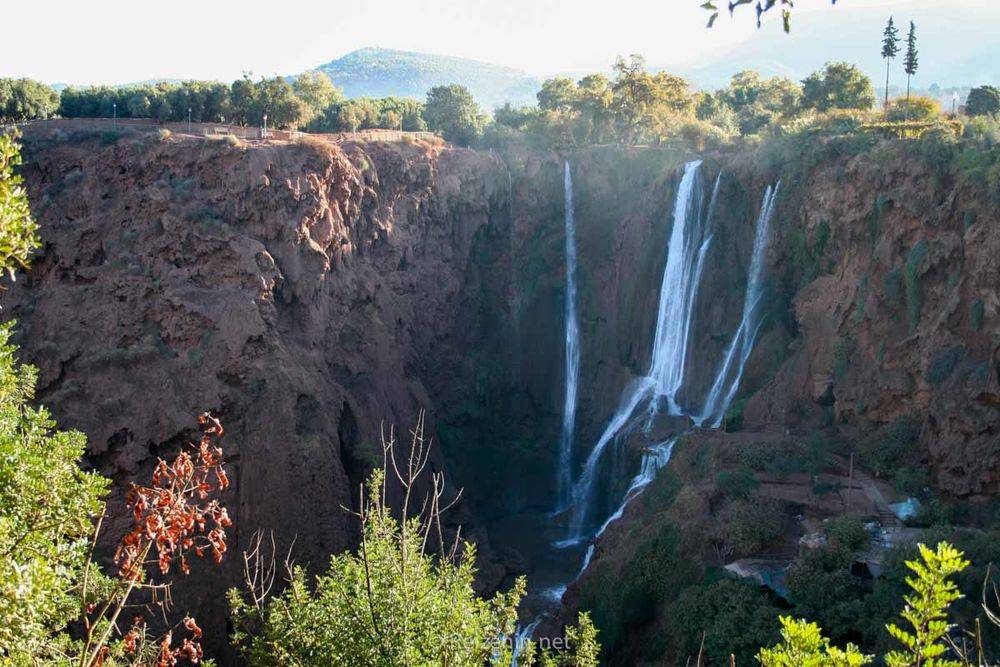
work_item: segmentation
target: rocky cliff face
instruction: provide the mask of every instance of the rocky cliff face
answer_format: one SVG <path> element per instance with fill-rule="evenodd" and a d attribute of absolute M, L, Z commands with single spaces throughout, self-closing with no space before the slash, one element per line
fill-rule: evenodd
<path fill-rule="evenodd" d="M 836 421 L 851 433 L 908 416 L 920 425 L 919 447 L 937 488 L 960 497 L 1000 492 L 1000 340 L 997 335 L 999 277 L 996 194 L 965 180 L 951 163 L 925 158 L 898 142 L 855 156 L 832 160 L 797 176 L 778 210 L 779 230 L 772 252 L 772 273 L 790 301 L 790 318 L 797 335 L 779 372 L 746 405 L 746 427 L 817 425 L 825 405 Z M 758 356 L 776 353 L 763 345 Z"/>
<path fill-rule="evenodd" d="M 356 540 L 356 525 L 344 510 L 372 465 L 377 463 L 380 424 L 408 428 L 422 408 L 441 445 L 436 462 L 469 499 L 451 519 L 471 526 L 484 556 L 482 583 L 488 589 L 531 564 L 490 539 L 483 527 L 492 519 L 551 508 L 563 384 L 564 215 L 561 156 L 546 154 L 493 155 L 427 143 L 230 145 L 222 141 L 78 138 L 68 141 L 28 136 L 24 175 L 46 245 L 28 274 L 1 296 L 5 316 L 18 318 L 23 358 L 41 368 L 39 396 L 62 424 L 89 435 L 89 463 L 116 480 L 108 542 L 125 530 L 120 508 L 125 481 L 147 477 L 157 458 L 176 452 L 206 408 L 223 418 L 232 489 L 224 500 L 235 520 L 232 554 L 239 554 L 257 529 L 273 530 L 280 549 L 295 541 L 296 560 L 317 567 Z M 998 318 L 996 213 L 987 194 L 890 145 L 875 153 L 829 160 L 803 173 L 785 175 L 768 259 L 772 316 L 747 367 L 741 395 L 747 429 L 806 429 L 834 420 L 850 434 L 912 414 L 921 423 L 921 448 L 940 488 L 960 495 L 998 492 Z M 685 157 L 669 150 L 598 148 L 570 156 L 576 193 L 582 364 L 576 455 L 582 459 L 603 428 L 627 381 L 647 371 L 675 192 Z M 710 192 L 721 169 L 710 252 L 694 315 L 685 401 L 701 401 L 739 318 L 760 195 L 779 175 L 739 157 L 706 161 L 703 187 Z M 208 636 L 225 637 L 222 593 L 239 577 L 238 558 L 228 559 L 219 573 L 202 565 L 174 591 L 181 607 L 205 619 Z"/>
<path fill-rule="evenodd" d="M 102 141 L 97 137 L 55 142 L 28 136 L 24 171 L 45 246 L 27 275 L 2 296 L 5 316 L 17 318 L 23 359 L 40 367 L 39 400 L 51 408 L 62 426 L 87 433 L 90 464 L 115 480 L 106 539 L 111 544 L 125 530 L 121 496 L 127 480 L 147 478 L 158 457 L 173 455 L 194 427 L 197 413 L 211 409 L 228 427 L 224 445 L 233 486 L 224 500 L 236 522 L 222 574 L 206 563 L 178 582 L 173 596 L 182 608 L 202 618 L 216 646 L 225 641 L 223 592 L 239 577 L 239 555 L 257 529 L 273 530 L 278 545 L 295 545 L 296 560 L 316 568 L 356 541 L 356 522 L 344 511 L 373 463 L 380 462 L 379 425 L 395 424 L 404 435 L 422 408 L 433 425 L 440 405 L 455 401 L 472 383 L 466 376 L 468 351 L 488 348 L 494 321 L 502 321 L 506 283 L 482 257 L 505 253 L 490 246 L 508 229 L 508 182 L 496 159 L 464 150 L 430 144 L 366 145 L 297 144 L 242 147 L 223 142 L 138 140 Z"/>

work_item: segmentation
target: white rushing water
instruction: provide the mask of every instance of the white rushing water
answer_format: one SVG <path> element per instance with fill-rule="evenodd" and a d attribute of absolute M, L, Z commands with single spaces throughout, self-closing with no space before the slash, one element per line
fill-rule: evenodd
<path fill-rule="evenodd" d="M 755 237 L 746 287 L 741 321 L 727 349 L 712 386 L 707 395 L 701 415 L 695 419 L 697 424 L 718 428 L 739 386 L 746 362 L 751 353 L 764 318 L 761 305 L 763 294 L 762 274 L 774 207 L 780 186 L 780 180 L 773 188 L 768 187 L 764 195 L 756 226 Z"/>
<path fill-rule="evenodd" d="M 701 160 L 686 163 L 683 176 L 678 186 L 673 213 L 673 223 L 661 286 L 657 320 L 650 370 L 645 377 L 635 379 L 624 391 L 617 409 L 587 459 L 573 492 L 569 537 L 565 544 L 585 540 L 584 524 L 591 506 L 601 459 L 607 447 L 629 422 L 641 402 L 650 400 L 649 415 L 654 413 L 660 398 L 666 398 L 670 412 L 679 413 L 675 396 L 683 381 L 687 342 L 695 297 L 705 254 L 711 241 L 711 235 L 705 235 L 707 215 L 702 216 L 702 189 L 699 174 Z M 718 187 L 717 179 L 713 200 Z"/>
<path fill-rule="evenodd" d="M 558 503 L 560 508 L 565 508 L 571 500 L 572 480 L 572 453 L 577 401 L 580 361 L 579 328 L 577 312 L 577 299 L 575 222 L 572 177 L 569 162 L 565 161 L 564 166 L 565 231 L 566 281 L 565 316 L 565 393 L 562 426 L 559 447 L 558 480 Z"/>

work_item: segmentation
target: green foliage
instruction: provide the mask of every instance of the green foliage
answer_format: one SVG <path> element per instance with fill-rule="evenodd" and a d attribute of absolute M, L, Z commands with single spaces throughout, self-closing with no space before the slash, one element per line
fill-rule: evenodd
<path fill-rule="evenodd" d="M 53 636 L 79 615 L 79 599 L 75 587 L 81 574 L 93 529 L 92 518 L 100 512 L 101 500 L 108 482 L 94 473 L 84 473 L 77 464 L 85 449 L 85 438 L 81 433 L 59 431 L 45 408 L 30 408 L 38 372 L 33 367 L 16 365 L 15 347 L 10 344 L 11 326 L 0 327 L 0 557 L 0 654 L 23 664 L 52 651 Z"/>
<path fill-rule="evenodd" d="M 719 102 L 732 110 L 735 114 L 739 132 L 744 135 L 755 135 L 771 124 L 780 120 L 791 118 L 799 113 L 802 94 L 802 85 L 783 77 L 762 78 L 758 72 L 751 70 L 744 70 L 733 75 L 728 87 L 719 91 L 716 96 Z"/>
<path fill-rule="evenodd" d="M 929 247 L 927 239 L 920 239 L 911 249 L 906 258 L 904 278 L 908 323 L 910 332 L 914 333 L 919 325 L 923 303 L 923 290 L 921 282 L 921 275 Z"/>
<path fill-rule="evenodd" d="M 952 374 L 955 368 L 964 355 L 964 349 L 960 345 L 942 349 L 935 352 L 930 359 L 925 377 L 928 383 L 934 386 L 944 383 Z"/>
<path fill-rule="evenodd" d="M 984 303 L 982 299 L 976 297 L 970 305 L 970 322 L 973 330 L 979 332 L 982 328 L 984 313 Z"/>
<path fill-rule="evenodd" d="M 813 73 L 803 81 L 802 98 L 803 107 L 823 112 L 835 109 L 871 109 L 875 104 L 875 95 L 871 80 L 855 66 L 845 62 L 832 62 L 826 64 L 825 69 Z"/>
<path fill-rule="evenodd" d="M 744 397 L 733 401 L 727 409 L 723 419 L 723 429 L 727 432 L 737 432 L 742 430 L 744 411 L 747 399 Z"/>
<path fill-rule="evenodd" d="M 54 116 L 59 105 L 59 94 L 49 86 L 30 79 L 23 78 L 19 79 L 0 78 L 0 124 L 7 123 L 18 123 L 31 120 L 46 119 Z"/>
<path fill-rule="evenodd" d="M 448 141 L 461 145 L 471 145 L 482 135 L 485 119 L 468 88 L 454 84 L 446 86 L 437 86 L 429 90 L 423 112 L 423 117 L 429 129 L 439 133 Z"/>
<path fill-rule="evenodd" d="M 918 51 L 916 45 L 916 30 L 915 23 L 911 20 L 907 40 L 907 46 L 904 58 L 904 70 L 908 76 L 908 85 L 907 96 L 909 96 L 909 77 L 917 73 L 919 63 L 918 58 Z"/>
<path fill-rule="evenodd" d="M 856 552 L 867 548 L 870 542 L 870 537 L 860 518 L 849 515 L 842 515 L 831 520 L 824 525 L 825 532 L 830 543 L 843 548 L 851 552 Z"/>
<path fill-rule="evenodd" d="M 14 168 L 21 164 L 20 148 L 16 140 L 16 135 L 0 133 L 0 272 L 6 272 L 12 277 L 15 269 L 26 266 L 31 253 L 38 247 L 37 226 L 32 217 L 26 192 L 23 187 L 21 177 L 14 172 Z"/>
<path fill-rule="evenodd" d="M 314 132 L 351 132 L 368 129 L 390 129 L 408 131 L 425 131 L 427 127 L 422 115 L 424 107 L 420 101 L 405 98 L 388 97 L 384 98 L 356 98 L 334 102 L 325 109 L 322 114 L 311 122 L 307 129 Z"/>
<path fill-rule="evenodd" d="M 904 646 L 904 650 L 891 652 L 885 656 L 888 667 L 961 667 L 961 662 L 944 658 L 947 648 L 943 642 L 948 630 L 948 609 L 960 596 L 957 585 L 949 578 L 967 568 L 970 563 L 963 558 L 963 554 L 948 543 L 940 542 L 935 551 L 922 544 L 918 545 L 921 560 L 907 561 L 906 565 L 914 575 L 906 580 L 913 592 L 903 598 L 907 604 L 900 616 L 911 626 L 912 630 L 906 630 L 894 624 L 888 626 L 888 632 Z"/>
<path fill-rule="evenodd" d="M 795 620 L 788 616 L 780 616 L 782 643 L 770 649 L 762 648 L 757 657 L 762 667 L 858 667 L 868 664 L 872 661 L 872 656 L 865 656 L 854 644 L 848 644 L 845 650 L 831 645 L 830 641 L 822 635 L 819 625 L 802 620 Z"/>
<path fill-rule="evenodd" d="M 327 572 L 310 582 L 303 568 L 295 566 L 289 573 L 288 587 L 280 594 L 266 599 L 256 588 L 243 593 L 233 588 L 228 595 L 231 611 L 239 626 L 233 638 L 251 665 L 432 665 L 442 664 L 472 667 L 487 664 L 510 665 L 511 653 L 506 637 L 512 637 L 517 619 L 517 606 L 526 586 L 520 578 L 511 590 L 487 600 L 478 597 L 473 588 L 476 554 L 474 545 L 465 543 L 459 553 L 449 552 L 441 537 L 440 515 L 435 506 L 404 520 L 397 520 L 386 503 L 385 471 L 376 469 L 369 480 L 361 514 L 362 540 L 358 553 L 348 552 L 333 556 Z M 578 627 L 566 629 L 573 653 L 561 656 L 541 655 L 543 665 L 596 665 L 596 631 L 588 616 L 581 615 Z M 411 468 L 406 482 L 405 507 L 418 474 Z M 532 664 L 537 655 L 531 646 L 518 664 Z M 427 549 L 430 540 L 437 541 L 437 556 Z M 420 426 L 413 445 L 423 440 Z"/>
<path fill-rule="evenodd" d="M 1000 114 L 1000 90 L 996 87 L 988 85 L 983 85 L 970 90 L 966 102 L 966 113 L 971 116 L 985 116 Z"/>
<path fill-rule="evenodd" d="M 230 97 L 230 103 L 233 120 L 242 125 L 264 125 L 264 117 L 268 127 L 287 129 L 297 129 L 307 122 L 316 111 L 309 108 L 304 101 L 297 97 L 291 84 L 282 77 L 263 78 L 255 83 L 248 72 L 243 78 L 232 83 Z"/>
<path fill-rule="evenodd" d="M 856 350 L 856 343 L 853 337 L 849 334 L 845 334 L 837 339 L 834 346 L 832 365 L 832 371 L 834 378 L 838 380 L 843 378 L 847 373 L 851 365 L 852 358 Z"/>
<path fill-rule="evenodd" d="M 850 569 L 852 558 L 851 552 L 839 544 L 830 544 L 822 548 L 808 551 L 793 563 L 786 578 L 786 583 L 795 614 L 804 617 L 816 620 L 836 638 L 848 637 L 855 629 L 860 615 L 860 604 L 864 591 L 861 581 L 851 574 Z"/>
<path fill-rule="evenodd" d="M 228 594 L 232 613 L 243 629 L 234 636 L 249 662 L 256 665 L 404 665 L 427 664 L 482 665 L 497 657 L 491 664 L 510 664 L 509 649 L 501 637 L 513 634 L 517 604 L 524 591 L 523 579 L 507 594 L 498 594 L 491 600 L 480 599 L 473 590 L 475 547 L 468 543 L 454 562 L 433 557 L 425 551 L 426 542 L 418 517 L 398 522 L 383 502 L 384 472 L 376 471 L 368 482 L 361 550 L 357 555 L 349 552 L 334 556 L 326 573 L 317 577 L 311 586 L 302 567 L 293 568 L 287 590 L 257 607 L 235 589 Z"/>
<path fill-rule="evenodd" d="M 780 505 L 772 500 L 756 498 L 752 501 L 744 500 L 736 500 L 728 503 L 719 515 L 720 526 L 717 532 L 717 540 L 721 543 L 723 551 L 738 557 L 759 553 L 771 542 L 781 535 L 784 524 L 784 514 Z"/>
<path fill-rule="evenodd" d="M 708 664 L 726 664 L 730 654 L 736 655 L 737 665 L 752 665 L 758 647 L 772 643 L 778 639 L 778 625 L 776 621 L 779 611 L 768 595 L 751 583 L 726 577 L 713 582 L 700 584 L 685 589 L 670 608 L 669 616 L 677 644 L 679 663 L 687 656 L 696 656 L 701 649 Z"/>
<path fill-rule="evenodd" d="M 884 477 L 896 471 L 912 452 L 921 431 L 921 423 L 911 416 L 901 416 L 860 440 L 857 446 L 857 452 L 863 465 L 877 476 Z"/>
<path fill-rule="evenodd" d="M 938 118 L 941 112 L 940 104 L 936 99 L 923 96 L 917 96 L 908 98 L 895 99 L 891 101 L 886 113 L 886 118 L 891 121 L 929 121 Z"/>
<path fill-rule="evenodd" d="M 309 123 L 321 115 L 333 104 L 343 100 L 343 94 L 341 90 L 335 87 L 330 79 L 325 73 L 312 71 L 301 74 L 292 81 L 292 89 L 296 97 L 305 105 L 306 113 L 301 122 L 304 125 Z"/>
<path fill-rule="evenodd" d="M 161 83 L 122 87 L 111 87 L 105 86 L 78 88 L 70 87 L 63 90 L 60 97 L 59 114 L 64 117 L 110 117 L 114 114 L 121 118 L 153 118 L 165 121 L 187 121 L 189 110 L 192 122 L 223 122 L 231 118 L 230 95 L 230 86 L 222 83 L 201 81 L 187 81 L 179 84 Z"/>
<path fill-rule="evenodd" d="M 721 492 L 730 498 L 743 499 L 749 498 L 759 486 L 758 482 L 751 471 L 746 469 L 740 469 L 738 470 L 729 470 L 720 472 L 716 478 L 716 488 Z"/>

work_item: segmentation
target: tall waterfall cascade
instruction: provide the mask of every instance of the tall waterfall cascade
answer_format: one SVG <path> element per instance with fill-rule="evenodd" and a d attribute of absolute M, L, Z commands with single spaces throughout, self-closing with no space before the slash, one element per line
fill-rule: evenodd
<path fill-rule="evenodd" d="M 667 256 L 661 283 L 650 367 L 646 375 L 632 380 L 622 393 L 617 407 L 587 458 L 572 490 L 568 537 L 555 546 L 569 546 L 599 536 L 651 482 L 670 459 L 676 437 L 645 448 L 640 469 L 629 485 L 618 508 L 602 522 L 595 515 L 595 497 L 598 481 L 609 445 L 640 427 L 649 433 L 655 417 L 660 414 L 687 416 L 697 424 L 717 427 L 738 389 L 743 370 L 764 320 L 763 295 L 763 271 L 771 221 L 780 184 L 766 190 L 756 225 L 741 321 L 726 351 L 704 403 L 698 406 L 684 405 L 678 397 L 684 385 L 692 322 L 706 257 L 713 240 L 712 220 L 722 174 L 716 178 L 707 207 L 700 160 L 686 163 L 676 194 L 673 210 L 673 223 L 667 247 Z M 585 557 L 584 570 L 593 551 L 592 544 Z"/>
<path fill-rule="evenodd" d="M 572 480 L 572 452 L 576 414 L 580 361 L 579 327 L 577 311 L 577 280 L 576 276 L 577 262 L 572 176 L 569 162 L 565 161 L 564 166 L 565 231 L 566 281 L 565 314 L 565 393 L 562 426 L 559 447 L 558 476 L 558 507 L 565 508 L 571 500 Z"/>

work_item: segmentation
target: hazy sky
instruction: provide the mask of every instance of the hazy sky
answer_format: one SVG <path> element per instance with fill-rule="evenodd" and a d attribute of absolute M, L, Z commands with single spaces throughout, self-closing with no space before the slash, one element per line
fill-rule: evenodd
<path fill-rule="evenodd" d="M 468 57 L 512 66 L 536 75 L 607 68 L 617 54 L 643 53 L 652 66 L 682 65 L 689 60 L 731 48 L 754 33 L 750 7 L 734 21 L 723 15 L 713 31 L 704 30 L 706 15 L 698 0 L 328 0 L 241 1 L 175 0 L 171 2 L 4 0 L 3 22 L 16 29 L 6 31 L 0 45 L 0 76 L 27 76 L 51 83 L 119 83 L 160 78 L 188 78 L 232 80 L 248 69 L 258 75 L 298 73 L 367 45 Z M 820 12 L 847 11 L 856 7 L 879 5 L 903 8 L 915 0 L 841 0 L 836 9 L 826 0 L 797 0 L 797 21 L 821 20 Z M 993 0 L 937 0 L 953 6 L 988 3 Z"/>

